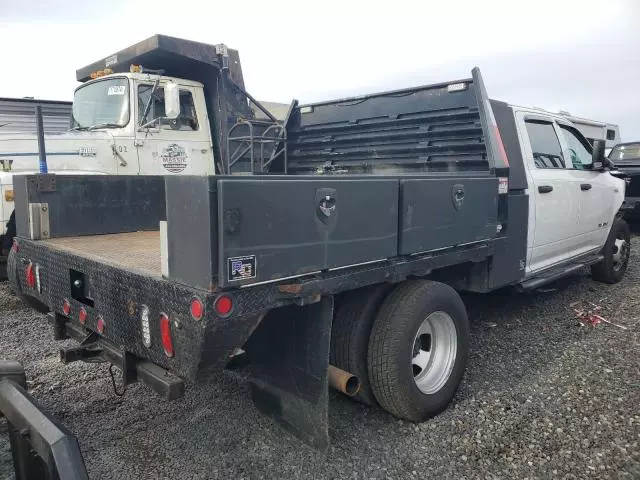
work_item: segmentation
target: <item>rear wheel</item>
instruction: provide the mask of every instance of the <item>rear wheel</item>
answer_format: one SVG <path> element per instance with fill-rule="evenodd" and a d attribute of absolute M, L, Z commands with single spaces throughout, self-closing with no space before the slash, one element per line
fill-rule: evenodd
<path fill-rule="evenodd" d="M 335 366 L 356 375 L 362 384 L 359 392 L 354 398 L 368 405 L 375 405 L 376 401 L 370 386 L 367 362 L 367 351 L 371 329 L 378 310 L 392 286 L 388 284 L 381 284 L 355 290 L 345 293 L 342 297 L 333 322 L 330 355 L 330 362 Z"/>
<path fill-rule="evenodd" d="M 457 292 L 447 285 L 432 281 L 420 280 L 406 282 L 400 285 L 388 296 L 376 318 L 371 332 L 368 357 L 369 374 L 372 390 L 379 404 L 394 416 L 414 422 L 421 422 L 443 411 L 451 401 L 463 376 L 468 354 L 469 329 L 466 309 Z"/>
<path fill-rule="evenodd" d="M 630 231 L 627 223 L 621 219 L 616 219 L 613 224 L 603 250 L 604 259 L 591 267 L 592 279 L 602 282 L 612 284 L 618 283 L 623 278 L 627 268 L 630 255 Z"/>

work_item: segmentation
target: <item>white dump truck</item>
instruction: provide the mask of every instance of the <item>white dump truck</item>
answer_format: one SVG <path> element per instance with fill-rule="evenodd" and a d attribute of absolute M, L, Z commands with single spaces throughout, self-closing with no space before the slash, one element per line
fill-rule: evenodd
<path fill-rule="evenodd" d="M 269 111 L 245 91 L 238 52 L 223 45 L 209 45 L 160 35 L 156 35 L 77 71 L 77 80 L 82 83 L 74 92 L 70 129 L 62 133 L 45 135 L 46 157 L 49 172 L 71 174 L 144 175 L 205 175 L 249 171 L 252 163 L 266 162 L 283 132 L 281 125 L 289 106 L 269 102 Z M 0 158 L 7 167 L 0 170 L 0 241 L 4 260 L 15 232 L 13 196 L 13 175 L 39 172 L 39 154 L 37 136 L 32 134 L 8 134 L 0 136 Z M 210 71 L 224 61 L 227 82 L 212 85 Z M 198 59 L 185 64 L 181 50 L 186 46 L 198 53 Z M 216 132 L 224 132 L 228 141 L 218 145 Z M 217 115 L 210 114 L 210 109 L 216 109 Z M 214 126 L 212 118 L 221 119 Z"/>

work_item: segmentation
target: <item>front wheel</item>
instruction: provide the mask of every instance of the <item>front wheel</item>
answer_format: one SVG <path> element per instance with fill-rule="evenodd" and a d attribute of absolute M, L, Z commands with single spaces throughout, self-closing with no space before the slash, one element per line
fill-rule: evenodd
<path fill-rule="evenodd" d="M 624 276 L 629 263 L 631 241 L 630 236 L 630 230 L 628 224 L 623 219 L 616 219 L 613 224 L 610 232 L 602 252 L 604 256 L 603 260 L 591 267 L 592 278 L 597 281 L 610 284 L 614 284 L 620 282 Z"/>
<path fill-rule="evenodd" d="M 402 283 L 387 297 L 373 325 L 369 343 L 368 356 L 369 376 L 372 390 L 380 406 L 395 416 L 414 422 L 421 422 L 443 411 L 451 401 L 462 379 L 468 355 L 469 333 L 468 319 L 465 307 L 457 292 L 447 285 L 432 281 L 418 280 Z"/>

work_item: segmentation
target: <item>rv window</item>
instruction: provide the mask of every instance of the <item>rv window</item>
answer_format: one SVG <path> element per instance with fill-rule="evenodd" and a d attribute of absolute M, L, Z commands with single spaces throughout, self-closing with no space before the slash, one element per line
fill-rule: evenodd
<path fill-rule="evenodd" d="M 606 138 L 608 140 L 615 140 L 616 138 L 616 134 L 615 130 L 609 129 L 607 129 Z"/>
<path fill-rule="evenodd" d="M 559 141 L 554 129 L 553 124 L 539 121 L 527 120 L 526 126 L 529 137 L 535 164 L 537 168 L 565 168 L 564 160 Z"/>

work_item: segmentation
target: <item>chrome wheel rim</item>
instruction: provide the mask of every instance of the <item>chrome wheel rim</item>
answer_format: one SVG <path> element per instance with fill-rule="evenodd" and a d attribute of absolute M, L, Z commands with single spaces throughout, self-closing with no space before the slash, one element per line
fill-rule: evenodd
<path fill-rule="evenodd" d="M 442 388 L 450 377 L 455 362 L 457 350 L 457 335 L 455 325 L 450 315 L 444 312 L 439 311 L 430 314 L 421 324 L 414 339 L 412 353 L 411 365 L 416 385 L 423 394 L 434 394 Z"/>
<path fill-rule="evenodd" d="M 614 243 L 613 254 L 613 267 L 615 271 L 619 271 L 625 265 L 628 260 L 630 252 L 629 245 L 625 239 L 617 238 Z"/>

